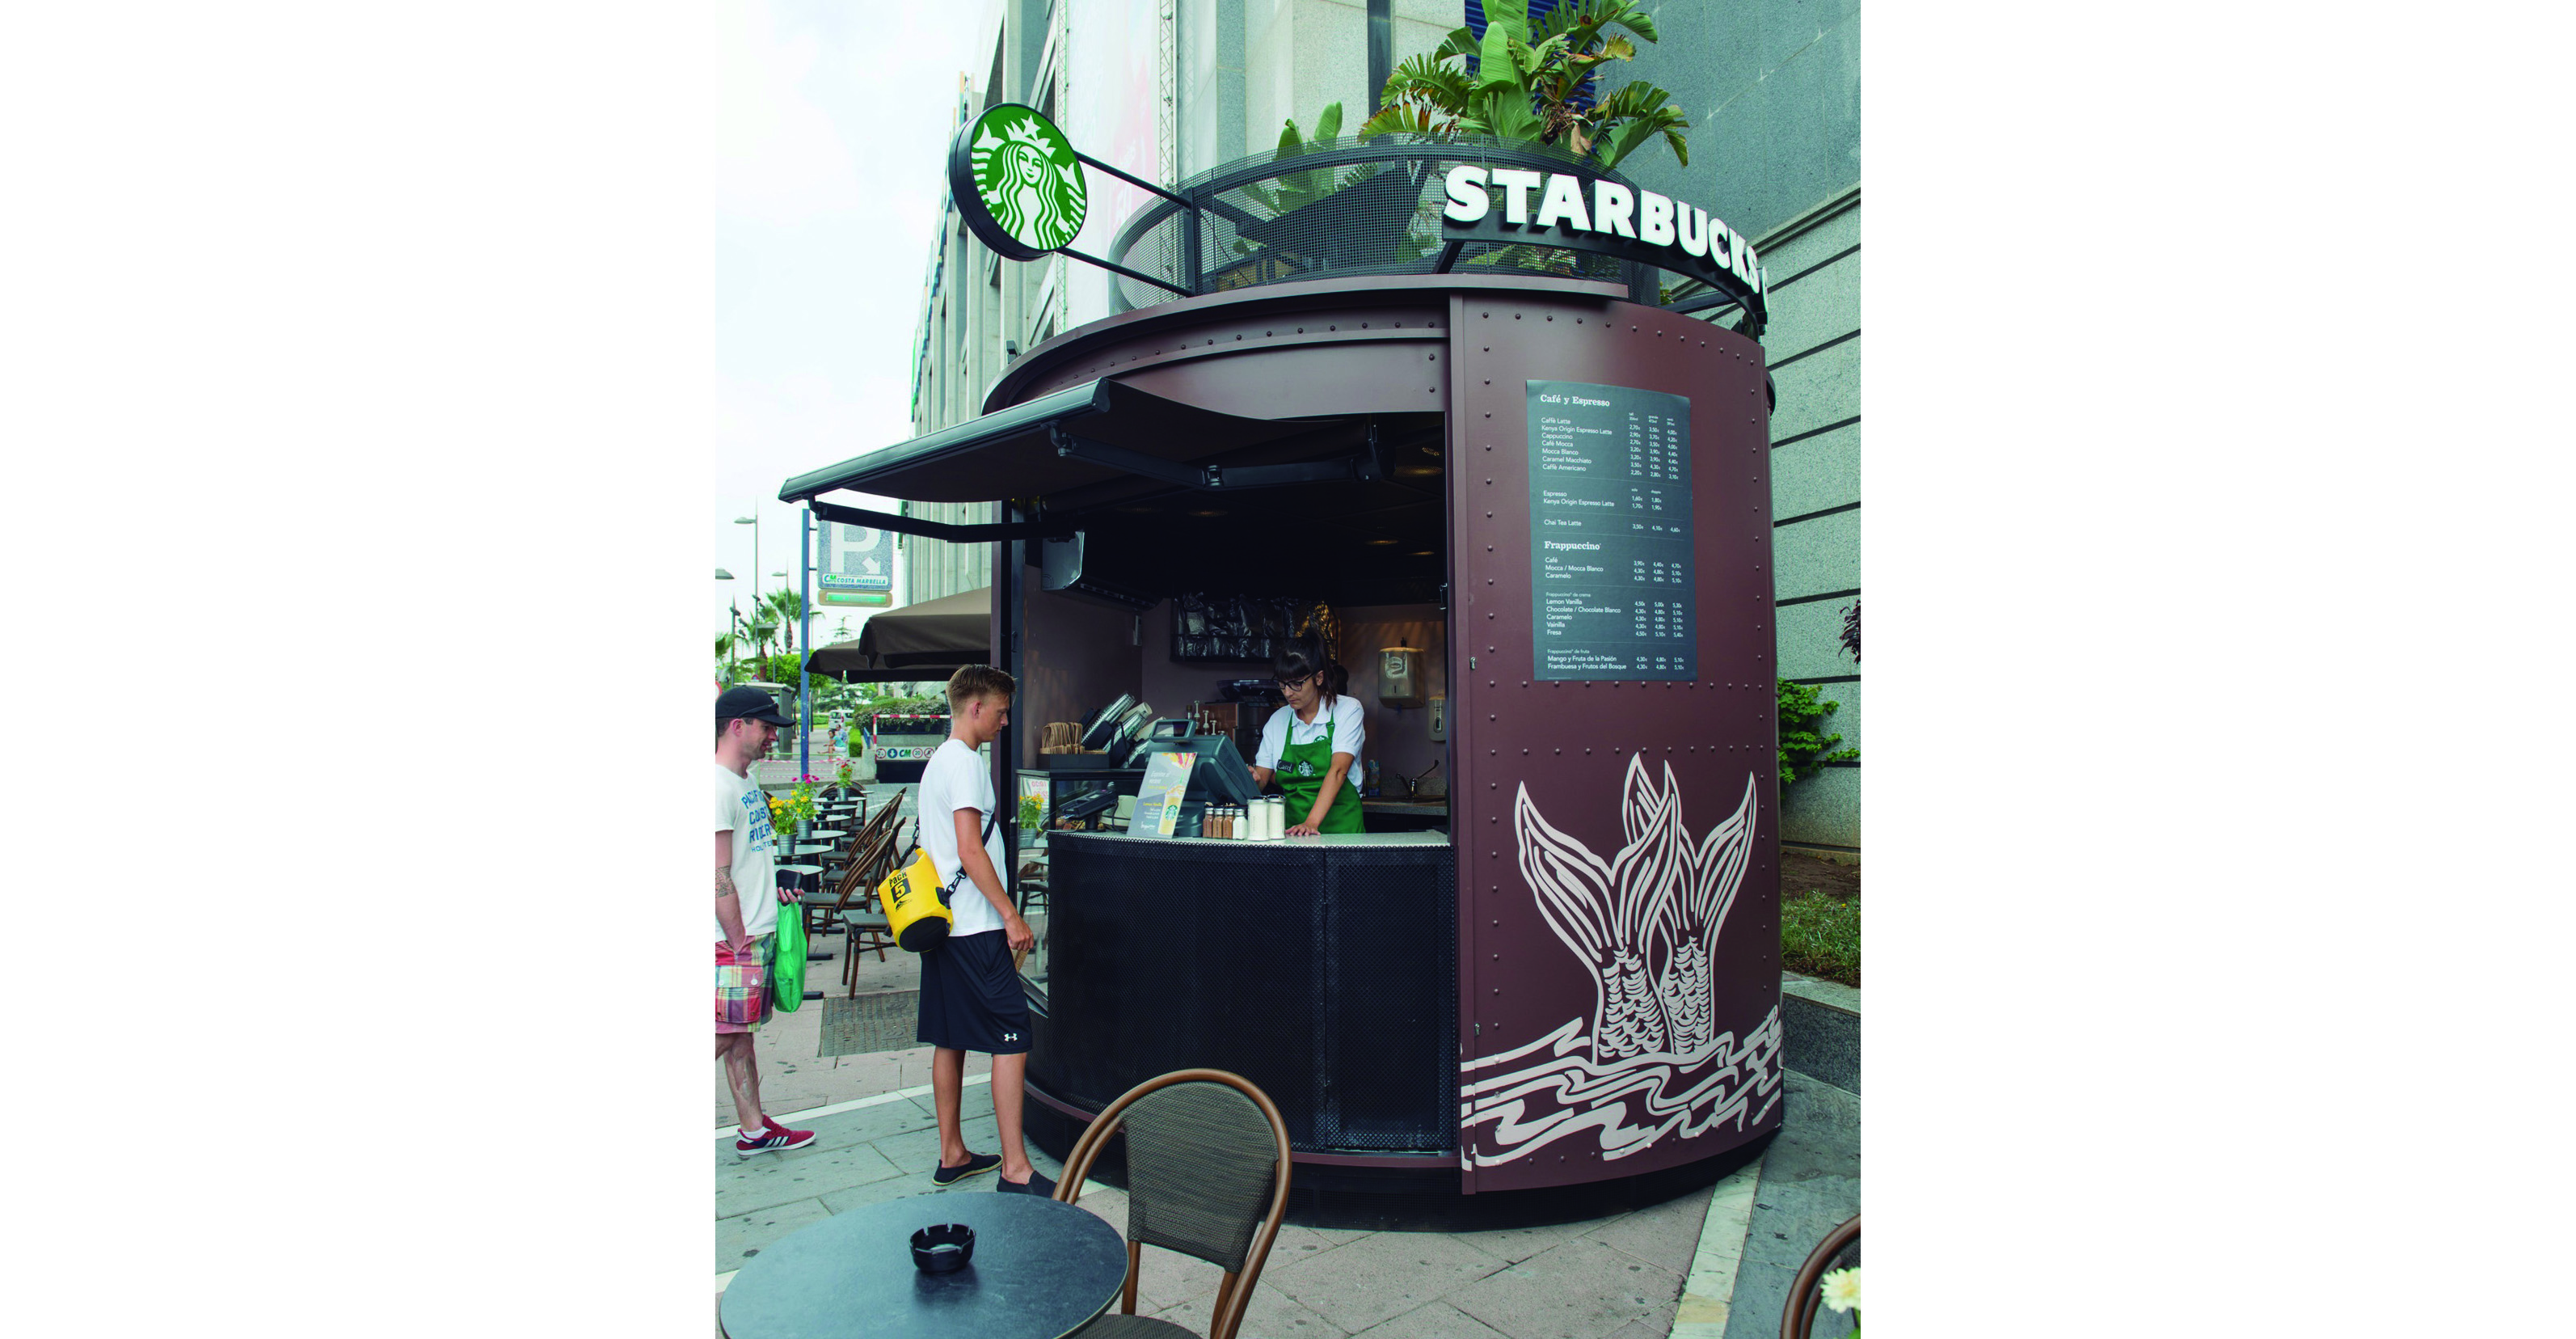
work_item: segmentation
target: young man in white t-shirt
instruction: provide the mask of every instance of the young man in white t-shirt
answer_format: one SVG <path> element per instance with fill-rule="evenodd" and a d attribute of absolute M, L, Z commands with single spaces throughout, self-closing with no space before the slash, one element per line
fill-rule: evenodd
<path fill-rule="evenodd" d="M 1007 867 L 995 788 L 977 750 L 997 737 L 1007 721 L 1016 681 L 997 667 L 979 665 L 960 668 L 947 684 L 952 733 L 926 764 L 917 793 L 919 842 L 949 886 L 953 928 L 944 943 L 922 954 L 917 1040 L 935 1047 L 932 1078 L 941 1150 L 933 1180 L 941 1187 L 999 1167 L 998 1191 L 1051 1196 L 1054 1182 L 1036 1172 L 1024 1149 L 1021 1120 L 1030 1022 L 1014 956 L 1034 946 L 1034 934 L 1013 904 L 999 871 Z M 965 1052 L 989 1053 L 1000 1154 L 973 1154 L 962 1139 L 961 1114 Z"/>
<path fill-rule="evenodd" d="M 776 841 L 764 793 L 747 776 L 751 763 L 762 757 L 787 722 L 767 693 L 755 688 L 739 687 L 721 692 L 716 704 L 715 915 L 717 982 L 716 1054 L 724 1064 L 739 1123 L 736 1151 L 741 1157 L 803 1147 L 816 1137 L 812 1131 L 791 1130 L 769 1119 L 760 1108 L 754 1032 L 768 1017 L 766 974 L 745 969 L 764 967 L 782 901 L 795 901 L 795 894 L 778 889 L 775 874 Z M 739 1021 L 726 1021 L 729 1011 L 749 1016 Z"/>

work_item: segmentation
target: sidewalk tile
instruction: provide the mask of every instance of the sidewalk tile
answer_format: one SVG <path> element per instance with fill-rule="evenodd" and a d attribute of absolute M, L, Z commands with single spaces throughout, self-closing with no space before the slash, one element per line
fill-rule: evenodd
<path fill-rule="evenodd" d="M 1505 1266 L 1504 1260 L 1446 1234 L 1381 1232 L 1363 1242 L 1351 1243 L 1264 1273 L 1262 1287 L 1275 1287 L 1349 1332 L 1363 1330 L 1471 1285 Z"/>
<path fill-rule="evenodd" d="M 990 1193 L 989 1178 L 977 1178 L 987 1183 L 979 1189 L 972 1189 L 973 1181 L 953 1190 L 943 1190 L 934 1186 L 926 1174 L 908 1174 L 825 1193 L 820 1200 L 834 1214 L 844 1213 L 865 1206 L 897 1199 L 947 1194 Z"/>
<path fill-rule="evenodd" d="M 871 1143 L 897 1135 L 934 1128 L 935 1120 L 905 1099 L 811 1119 L 802 1123 L 816 1132 L 818 1143 L 847 1144 Z"/>
<path fill-rule="evenodd" d="M 719 1165 L 716 1175 L 716 1210 L 718 1217 L 730 1217 L 896 1176 L 900 1171 L 870 1145 L 864 1143 L 829 1146 L 818 1140 L 802 1150 L 761 1154 L 745 1159 L 725 1147 L 722 1157 L 733 1165 Z"/>
<path fill-rule="evenodd" d="M 1658 1327 L 1667 1325 L 1678 1303 L 1681 1276 L 1634 1259 L 1597 1240 L 1578 1237 L 1451 1294 L 1447 1301 L 1513 1339 L 1601 1339 L 1631 1322 L 1643 1321 Z"/>
<path fill-rule="evenodd" d="M 1505 1339 L 1500 1333 L 1444 1301 L 1435 1301 L 1413 1311 L 1388 1320 L 1362 1333 L 1365 1339 Z"/>
<path fill-rule="evenodd" d="M 880 1138 L 874 1142 L 880 1152 L 908 1172 L 916 1172 L 926 1178 L 939 1163 L 940 1137 L 934 1124 L 908 1132 Z M 961 1135 L 970 1152 L 991 1154 L 999 1152 L 996 1119 L 988 1106 L 980 1118 L 969 1114 L 961 1123 Z M 988 1180 L 999 1172 L 981 1174 L 975 1180 Z"/>
<path fill-rule="evenodd" d="M 1275 1237 L 1265 1264 L 1265 1270 L 1282 1267 L 1293 1261 L 1310 1258 L 1334 1249 L 1342 1243 L 1317 1230 L 1283 1222 Z"/>
<path fill-rule="evenodd" d="M 1563 1242 L 1604 1228 L 1626 1216 L 1622 1214 L 1606 1218 L 1529 1227 L 1454 1233 L 1456 1239 L 1511 1263 L 1517 1263 Z"/>
<path fill-rule="evenodd" d="M 1255 1286 L 1237 1330 L 1237 1339 L 1345 1339 L 1347 1332 L 1313 1310 L 1267 1286 L 1267 1273 Z M 1214 1289 L 1153 1314 L 1202 1336 L 1210 1330 L 1214 1309 Z M 1144 1302 L 1140 1292 L 1139 1312 L 1144 1315 Z"/>
<path fill-rule="evenodd" d="M 809 1199 L 771 1207 L 716 1221 L 715 1274 L 736 1270 L 760 1248 L 831 1215 L 819 1200 Z"/>
<path fill-rule="evenodd" d="M 1629 1214 L 1614 1223 L 1586 1234 L 1642 1261 L 1677 1275 L 1686 1275 L 1696 1252 L 1709 1200 L 1708 1193 L 1702 1189 Z"/>
<path fill-rule="evenodd" d="M 1213 1263 L 1148 1243 L 1142 1247 L 1138 1270 L 1138 1308 L 1140 1314 L 1156 1312 L 1178 1305 L 1204 1303 L 1212 1307 L 1213 1294 L 1224 1273 Z M 1261 1281 L 1266 1286 L 1271 1276 L 1266 1267 Z M 1193 1329 L 1205 1331 L 1205 1317 Z"/>
<path fill-rule="evenodd" d="M 1756 1214 L 1742 1255 L 1747 1265 L 1759 1262 L 1797 1270 L 1817 1245 L 1855 1212 L 1861 1190 L 1857 1180 L 1842 1177 L 1812 1176 L 1799 1182 L 1771 1183 L 1766 1172 L 1756 1203 Z"/>

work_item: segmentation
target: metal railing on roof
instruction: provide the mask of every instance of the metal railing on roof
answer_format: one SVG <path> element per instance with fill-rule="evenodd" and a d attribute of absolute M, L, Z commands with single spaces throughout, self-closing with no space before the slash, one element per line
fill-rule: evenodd
<path fill-rule="evenodd" d="M 1573 168 L 1635 189 L 1633 181 L 1552 147 L 1515 139 L 1392 134 L 1312 142 L 1297 150 L 1238 160 L 1190 177 L 1171 191 L 1182 199 L 1151 198 L 1118 232 L 1105 257 L 1158 283 L 1111 273 L 1111 292 L 1116 312 L 1263 284 L 1354 276 L 1434 273 L 1547 275 L 1619 283 L 1639 302 L 1668 306 L 1713 294 L 1703 282 L 1643 263 L 1534 243 L 1465 242 L 1451 254 L 1441 235 L 1445 174 L 1456 163 L 1560 172 Z"/>

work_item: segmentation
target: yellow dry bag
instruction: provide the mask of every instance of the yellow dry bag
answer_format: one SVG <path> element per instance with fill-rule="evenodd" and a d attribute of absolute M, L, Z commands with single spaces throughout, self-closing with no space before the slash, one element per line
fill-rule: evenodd
<path fill-rule="evenodd" d="M 887 912 L 890 930 L 901 950 L 922 952 L 943 944 L 955 924 L 950 901 L 957 883 L 965 878 L 961 853 L 959 877 L 943 884 L 926 849 L 917 844 L 912 857 L 877 886 L 877 895 Z M 988 813 L 979 843 L 990 838 L 996 815 Z"/>

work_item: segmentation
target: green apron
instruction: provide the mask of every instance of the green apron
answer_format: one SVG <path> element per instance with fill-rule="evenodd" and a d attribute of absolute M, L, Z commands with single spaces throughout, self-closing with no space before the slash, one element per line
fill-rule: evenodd
<path fill-rule="evenodd" d="M 1319 706 L 1319 714 L 1326 726 L 1323 736 L 1307 744 L 1285 743 L 1276 773 L 1289 808 L 1285 827 L 1304 822 L 1322 788 L 1332 762 L 1331 708 Z M 1363 833 L 1362 806 L 1356 777 L 1346 774 L 1335 798 L 1318 830 L 1323 833 Z M 1291 720 L 1285 738 L 1293 742 L 1297 722 L 1293 708 L 1283 708 Z"/>

